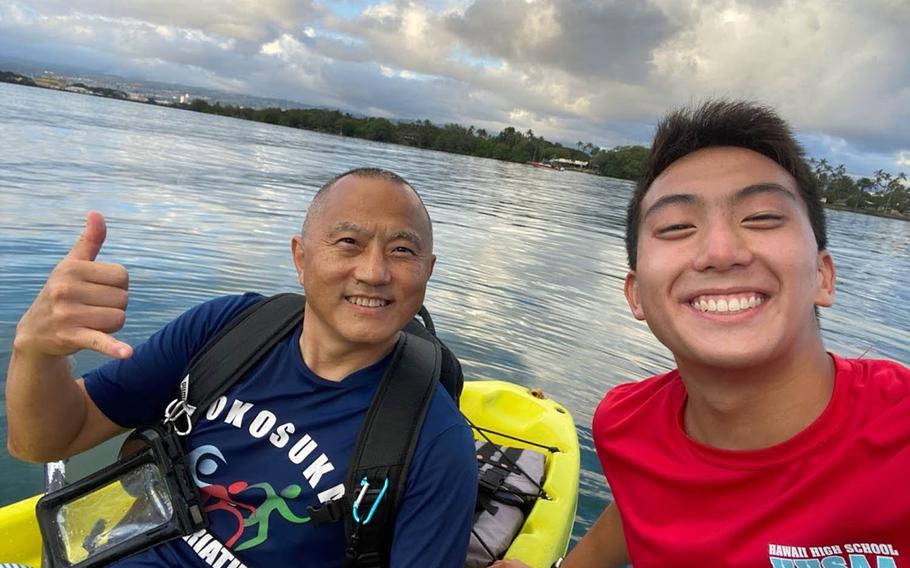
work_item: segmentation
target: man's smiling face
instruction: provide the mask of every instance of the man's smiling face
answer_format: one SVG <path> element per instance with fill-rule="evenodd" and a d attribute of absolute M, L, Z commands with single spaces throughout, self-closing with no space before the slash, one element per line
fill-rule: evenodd
<path fill-rule="evenodd" d="M 819 337 L 813 306 L 830 306 L 834 292 L 834 268 L 829 252 L 819 250 L 794 178 L 771 159 L 752 151 L 735 147 L 711 147 L 694 152 L 672 164 L 655 180 L 642 201 L 636 268 L 626 278 L 626 295 L 635 318 L 646 320 L 656 337 L 672 351 L 680 367 L 687 363 L 721 368 L 754 367 L 778 357 L 792 355 Z"/>
<path fill-rule="evenodd" d="M 398 333 L 422 305 L 426 288 L 435 260 L 432 251 L 432 237 L 428 218 L 416 194 L 408 187 L 382 177 L 368 177 L 352 174 L 339 179 L 328 191 L 304 234 L 293 240 L 293 256 L 307 299 L 305 326 L 308 333 L 353 350 L 389 346 L 396 340 Z"/>

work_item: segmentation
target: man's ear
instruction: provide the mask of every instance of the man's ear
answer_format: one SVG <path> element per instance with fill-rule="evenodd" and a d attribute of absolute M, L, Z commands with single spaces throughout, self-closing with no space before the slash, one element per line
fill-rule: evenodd
<path fill-rule="evenodd" d="M 826 249 L 818 252 L 817 265 L 817 275 L 818 281 L 815 298 L 815 306 L 828 307 L 833 304 L 835 293 L 836 271 L 832 256 Z"/>
<path fill-rule="evenodd" d="M 437 258 L 436 255 L 431 255 L 429 261 L 429 267 L 427 277 L 427 281 L 431 277 L 434 269 Z"/>
<path fill-rule="evenodd" d="M 624 293 L 632 313 L 635 318 L 639 320 L 644 320 L 645 318 L 644 312 L 641 305 L 638 285 L 637 281 L 637 277 L 634 271 L 629 271 L 626 276 L 624 286 Z"/>
<path fill-rule="evenodd" d="M 303 285 L 304 281 L 304 252 L 303 239 L 299 234 L 292 237 L 291 244 L 291 249 L 293 261 L 298 275 L 299 284 Z"/>

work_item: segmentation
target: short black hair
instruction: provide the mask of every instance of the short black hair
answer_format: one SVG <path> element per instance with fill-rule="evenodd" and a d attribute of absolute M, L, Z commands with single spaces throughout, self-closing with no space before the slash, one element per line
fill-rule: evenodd
<path fill-rule="evenodd" d="M 311 220 L 320 209 L 323 199 L 330 191 L 333 186 L 341 179 L 348 176 L 383 179 L 396 184 L 409 188 L 417 198 L 425 216 L 430 233 L 432 243 L 432 221 L 421 197 L 413 186 L 401 176 L 391 171 L 374 167 L 362 167 L 349 170 L 333 177 L 322 186 L 313 197 L 307 210 L 300 234 L 304 235 Z"/>
<path fill-rule="evenodd" d="M 827 247 L 825 215 L 816 180 L 812 175 L 802 147 L 796 140 L 788 124 L 770 108 L 756 103 L 741 101 L 710 100 L 695 108 L 684 107 L 672 111 L 661 120 L 657 127 L 645 171 L 639 181 L 628 206 L 626 220 L 626 249 L 629 266 L 634 271 L 637 265 L 637 250 L 642 200 L 656 178 L 674 162 L 701 149 L 710 147 L 729 146 L 744 148 L 762 154 L 777 163 L 795 179 L 799 193 L 807 208 L 809 220 L 820 252 Z"/>

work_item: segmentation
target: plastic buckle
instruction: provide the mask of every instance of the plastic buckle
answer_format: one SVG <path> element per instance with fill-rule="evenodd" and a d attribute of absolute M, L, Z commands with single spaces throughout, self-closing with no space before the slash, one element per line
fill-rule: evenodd
<path fill-rule="evenodd" d="M 368 568 L 379 568 L 383 566 L 382 559 L 382 555 L 378 552 L 369 552 L 357 553 L 355 557 L 357 562 L 357 566 Z"/>
<path fill-rule="evenodd" d="M 342 520 L 344 516 L 344 510 L 343 499 L 336 499 L 323 504 L 321 507 L 308 506 L 307 511 L 311 519 L 317 524 L 325 524 L 338 522 Z"/>
<path fill-rule="evenodd" d="M 478 480 L 479 489 L 490 493 L 494 493 L 499 490 L 502 486 L 506 477 L 508 476 L 508 472 L 498 468 L 493 467 L 485 470 L 479 475 Z"/>

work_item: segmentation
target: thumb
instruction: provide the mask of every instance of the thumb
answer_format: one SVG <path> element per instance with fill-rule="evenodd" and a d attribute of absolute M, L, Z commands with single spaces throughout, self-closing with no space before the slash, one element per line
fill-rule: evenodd
<path fill-rule="evenodd" d="M 106 237 L 106 225 L 103 217 L 98 211 L 90 211 L 87 215 L 84 229 L 79 239 L 67 255 L 69 259 L 94 261 L 102 247 Z"/>

